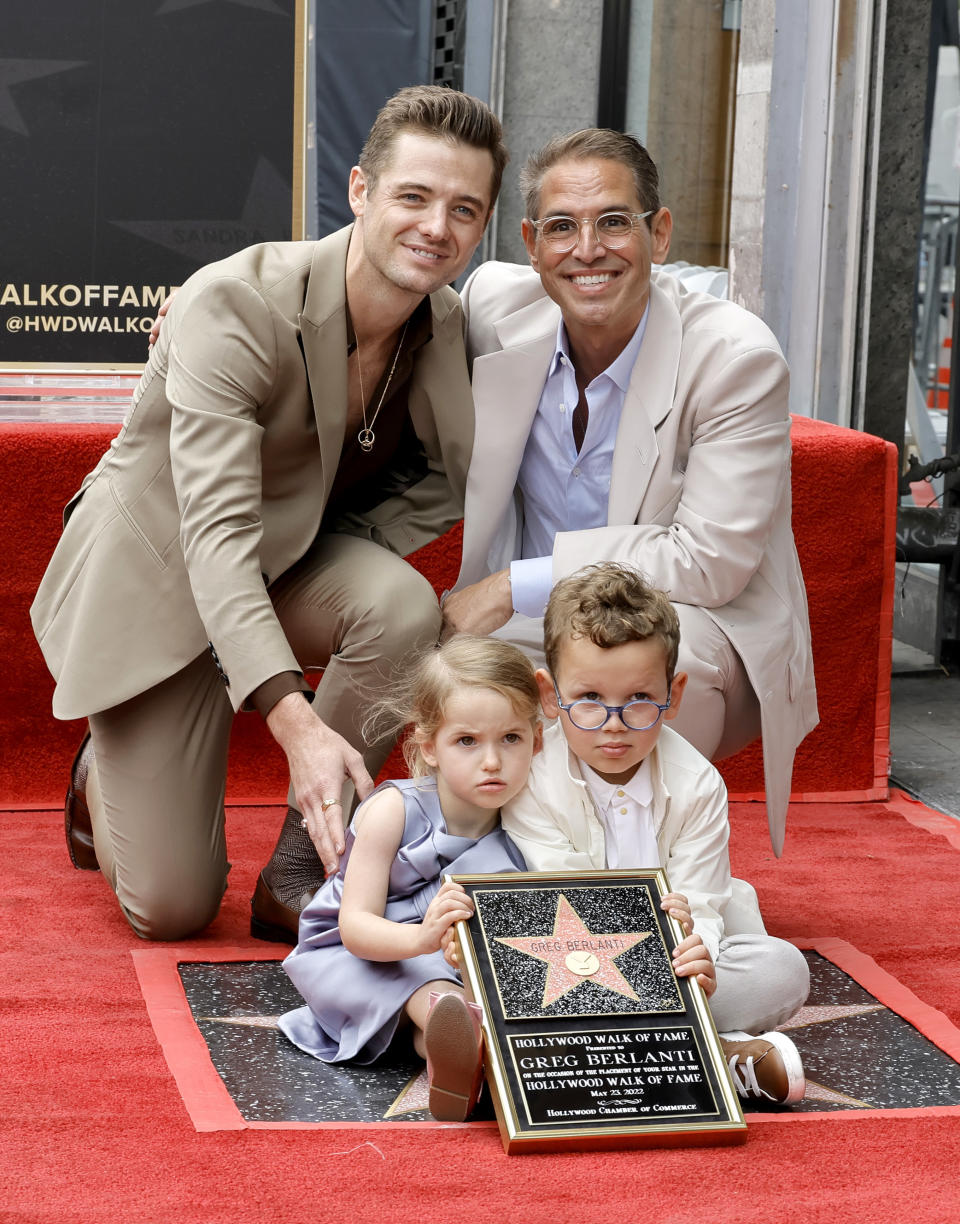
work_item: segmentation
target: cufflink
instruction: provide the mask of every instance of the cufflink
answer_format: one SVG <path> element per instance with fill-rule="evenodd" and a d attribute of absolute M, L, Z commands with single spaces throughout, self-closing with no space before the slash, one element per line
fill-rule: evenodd
<path fill-rule="evenodd" d="M 225 686 L 229 686 L 229 678 L 226 674 L 222 666 L 221 662 L 212 642 L 208 642 L 208 647 L 217 671 L 221 679 Z"/>

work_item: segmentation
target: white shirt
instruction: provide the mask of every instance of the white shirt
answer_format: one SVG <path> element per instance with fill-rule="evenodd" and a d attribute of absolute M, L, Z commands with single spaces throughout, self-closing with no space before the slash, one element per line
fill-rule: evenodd
<path fill-rule="evenodd" d="M 608 782 L 581 760 L 580 765 L 584 781 L 604 828 L 606 867 L 612 869 L 644 869 L 662 866 L 655 832 L 653 814 L 653 790 L 649 758 L 645 758 L 632 778 L 624 784 Z"/>
<path fill-rule="evenodd" d="M 558 327 L 556 346 L 517 477 L 524 508 L 521 560 L 511 562 L 510 575 L 514 611 L 541 618 L 552 587 L 552 554 L 556 532 L 592 529 L 606 525 L 614 447 L 625 396 L 641 346 L 649 312 L 649 305 L 629 342 L 613 362 L 587 385 L 585 392 L 589 415 L 582 448 L 578 455 L 573 438 L 572 418 L 580 396 L 562 319 Z"/>

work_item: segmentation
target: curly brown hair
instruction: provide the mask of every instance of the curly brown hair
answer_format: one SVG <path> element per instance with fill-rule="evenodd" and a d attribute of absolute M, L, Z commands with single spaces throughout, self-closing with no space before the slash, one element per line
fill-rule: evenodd
<path fill-rule="evenodd" d="M 676 611 L 665 593 L 649 584 L 637 569 L 625 564 L 606 562 L 588 566 L 561 580 L 553 588 L 544 617 L 544 649 L 548 669 L 555 676 L 560 649 L 564 641 L 573 638 L 586 638 L 602 649 L 635 641 L 658 639 L 664 647 L 668 683 L 672 681 L 676 669 L 680 637 L 679 622 Z"/>

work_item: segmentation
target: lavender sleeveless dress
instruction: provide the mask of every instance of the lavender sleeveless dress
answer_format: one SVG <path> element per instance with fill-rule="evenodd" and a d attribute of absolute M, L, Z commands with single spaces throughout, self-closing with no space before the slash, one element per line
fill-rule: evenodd
<path fill-rule="evenodd" d="M 339 870 L 328 879 L 300 916 L 299 943 L 282 964 L 308 1005 L 282 1015 L 278 1027 L 296 1046 L 324 1062 L 372 1062 L 386 1050 L 395 1033 L 404 1004 L 421 985 L 434 980 L 460 981 L 439 951 L 396 962 L 370 961 L 356 957 L 341 944 L 338 923 L 345 870 L 354 844 L 353 829 L 348 829 Z M 491 873 L 524 870 L 523 858 L 500 827 L 477 840 L 447 833 L 433 778 L 417 778 L 382 783 L 400 790 L 404 798 L 405 820 L 402 842 L 390 872 L 385 917 L 396 922 L 419 922 L 440 886 L 442 873 Z"/>

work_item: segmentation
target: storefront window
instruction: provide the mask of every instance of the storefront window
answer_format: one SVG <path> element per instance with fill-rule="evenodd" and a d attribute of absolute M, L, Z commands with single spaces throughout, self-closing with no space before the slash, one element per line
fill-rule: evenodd
<path fill-rule="evenodd" d="M 634 134 L 648 149 L 661 172 L 661 197 L 674 216 L 674 238 L 670 258 L 707 266 L 727 265 L 737 61 L 739 48 L 740 0 L 631 0 L 629 24 L 627 82 L 624 130 Z"/>

